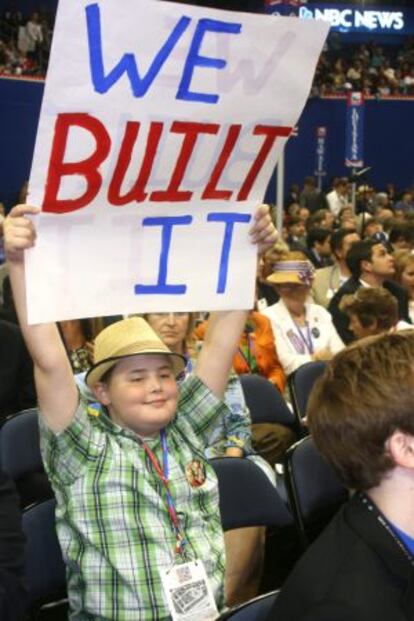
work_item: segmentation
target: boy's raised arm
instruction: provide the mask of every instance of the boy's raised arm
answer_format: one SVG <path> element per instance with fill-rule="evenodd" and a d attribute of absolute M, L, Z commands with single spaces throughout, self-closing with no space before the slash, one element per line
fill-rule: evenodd
<path fill-rule="evenodd" d="M 198 358 L 195 373 L 209 388 L 217 397 L 222 398 L 226 388 L 234 354 L 235 354 L 247 317 L 248 311 L 222 311 L 211 313 L 208 323 L 205 337 L 202 349 Z M 268 205 L 262 205 L 257 208 L 254 218 L 254 222 L 250 231 L 251 241 L 257 245 L 259 254 L 266 252 L 276 241 L 277 233 L 270 216 Z"/>
<path fill-rule="evenodd" d="M 35 225 L 27 216 L 39 214 L 39 209 L 28 205 L 16 205 L 4 221 L 4 240 L 14 300 L 19 321 L 23 336 L 34 363 L 35 379 L 39 408 L 49 427 L 55 432 L 63 431 L 71 422 L 76 411 L 78 400 L 78 395 L 70 364 L 57 328 L 56 324 L 50 323 L 33 325 L 29 326 L 27 320 L 24 262 L 24 250 L 34 246 L 36 237 Z"/>

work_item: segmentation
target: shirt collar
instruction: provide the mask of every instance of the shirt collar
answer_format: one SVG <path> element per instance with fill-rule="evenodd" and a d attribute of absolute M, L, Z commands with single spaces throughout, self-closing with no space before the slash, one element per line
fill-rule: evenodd
<path fill-rule="evenodd" d="M 150 443 L 155 440 L 159 440 L 159 436 L 147 438 L 140 436 L 130 429 L 122 427 L 113 421 L 110 417 L 107 408 L 98 402 L 88 405 L 88 414 L 95 417 L 99 425 L 103 427 L 107 431 L 113 435 L 118 436 L 122 435 L 122 436 Z"/>

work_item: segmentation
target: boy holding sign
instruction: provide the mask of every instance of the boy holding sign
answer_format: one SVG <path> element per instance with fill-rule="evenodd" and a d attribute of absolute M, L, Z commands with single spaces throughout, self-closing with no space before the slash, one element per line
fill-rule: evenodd
<path fill-rule="evenodd" d="M 224 546 L 219 513 L 217 480 L 203 455 L 210 431 L 226 406 L 221 402 L 231 363 L 246 317 L 245 311 L 230 311 L 213 314 L 193 377 L 178 390 L 175 378 L 184 367 L 184 359 L 168 350 L 144 320 L 135 318 L 113 324 L 98 336 L 95 346 L 95 362 L 85 379 L 96 395 L 98 408 L 91 410 L 79 396 L 67 357 L 55 324 L 27 325 L 23 253 L 35 244 L 35 227 L 27 216 L 37 214 L 38 208 L 18 204 L 5 221 L 5 244 L 14 296 L 21 327 L 34 362 L 39 407 L 42 415 L 40 424 L 43 459 L 57 497 L 56 517 L 58 534 L 67 566 L 68 588 L 72 620 L 163 621 L 171 618 L 192 621 L 213 619 L 224 602 Z M 257 210 L 250 236 L 262 252 L 275 243 L 276 235 L 266 206 Z"/>

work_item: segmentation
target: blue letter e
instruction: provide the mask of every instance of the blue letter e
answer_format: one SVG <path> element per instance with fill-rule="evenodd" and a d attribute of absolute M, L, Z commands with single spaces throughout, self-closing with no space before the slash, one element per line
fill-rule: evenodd
<path fill-rule="evenodd" d="M 205 103 L 216 104 L 219 98 L 218 94 L 211 94 L 196 92 L 192 92 L 189 90 L 194 70 L 197 65 L 201 67 L 210 67 L 218 69 L 223 69 L 227 63 L 224 59 L 210 58 L 200 55 L 199 51 L 206 31 L 220 33 L 239 34 L 241 31 L 241 24 L 225 22 L 205 18 L 199 20 L 193 38 L 185 64 L 181 81 L 175 98 L 190 101 L 196 101 Z"/>

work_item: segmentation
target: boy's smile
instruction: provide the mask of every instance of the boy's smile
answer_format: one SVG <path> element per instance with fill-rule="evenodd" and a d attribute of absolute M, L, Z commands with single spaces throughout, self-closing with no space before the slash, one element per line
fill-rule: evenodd
<path fill-rule="evenodd" d="M 107 407 L 113 422 L 142 436 L 154 436 L 171 421 L 176 412 L 178 397 L 178 390 L 173 371 L 168 356 L 161 354 L 145 354 L 128 357 L 120 360 L 116 365 L 107 383 L 101 382 L 95 386 L 95 392 L 100 402 Z"/>

